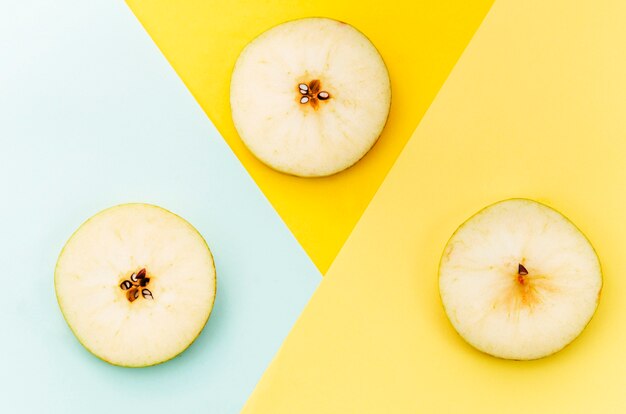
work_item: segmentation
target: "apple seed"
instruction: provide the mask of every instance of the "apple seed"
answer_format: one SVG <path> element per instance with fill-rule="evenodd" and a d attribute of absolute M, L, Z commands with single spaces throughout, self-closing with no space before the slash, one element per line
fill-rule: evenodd
<path fill-rule="evenodd" d="M 135 287 L 134 287 L 128 291 L 126 297 L 127 295 L 127 298 L 131 303 L 138 298 L 139 292 L 137 288 Z"/>
<path fill-rule="evenodd" d="M 136 277 L 138 278 L 136 279 L 143 279 L 146 275 L 146 269 L 144 268 L 142 268 L 138 273 Z"/>
<path fill-rule="evenodd" d="M 120 288 L 123 290 L 127 290 L 130 289 L 133 285 L 130 281 L 126 280 L 125 280 L 120 284 Z"/>

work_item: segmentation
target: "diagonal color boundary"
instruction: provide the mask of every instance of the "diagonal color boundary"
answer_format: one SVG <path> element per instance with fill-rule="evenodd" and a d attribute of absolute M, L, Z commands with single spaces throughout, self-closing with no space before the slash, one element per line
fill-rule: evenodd
<path fill-rule="evenodd" d="M 491 5 L 492 0 L 465 1 L 461 0 L 423 0 L 415 2 L 381 2 L 377 0 L 318 0 L 313 2 L 308 0 L 239 0 L 231 2 L 188 0 L 173 2 L 166 0 L 127 0 L 130 7 L 261 189 L 322 273 L 327 270 L 382 181 Z M 329 16 L 349 22 L 367 34 L 379 49 L 389 68 L 392 80 L 393 98 L 391 114 L 383 135 L 369 154 L 355 166 L 340 174 L 322 179 L 302 179 L 278 173 L 262 165 L 245 149 L 234 129 L 230 115 L 228 93 L 231 69 L 239 52 L 253 37 L 272 26 L 294 18 L 319 15 Z"/>

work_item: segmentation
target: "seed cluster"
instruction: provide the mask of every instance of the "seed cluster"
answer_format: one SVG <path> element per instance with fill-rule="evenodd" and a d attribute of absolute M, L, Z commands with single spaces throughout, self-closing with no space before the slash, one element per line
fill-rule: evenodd
<path fill-rule="evenodd" d="M 126 296 L 129 302 L 133 302 L 138 299 L 140 292 L 144 299 L 154 299 L 151 292 L 146 286 L 150 283 L 150 279 L 147 275 L 146 269 L 144 268 L 137 273 L 133 272 L 129 280 L 125 280 L 121 282 L 120 287 L 123 290 L 127 291 Z"/>
<path fill-rule="evenodd" d="M 321 91 L 321 84 L 319 80 L 316 79 L 311 81 L 308 85 L 305 83 L 301 83 L 298 85 L 298 89 L 301 96 L 300 101 L 301 104 L 305 104 L 310 103 L 313 108 L 317 108 L 319 104 L 319 101 L 325 101 L 330 98 L 330 94 L 326 91 Z"/>

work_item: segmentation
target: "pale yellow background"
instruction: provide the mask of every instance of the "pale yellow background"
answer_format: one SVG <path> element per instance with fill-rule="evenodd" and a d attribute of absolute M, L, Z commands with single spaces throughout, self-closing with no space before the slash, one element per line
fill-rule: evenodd
<path fill-rule="evenodd" d="M 492 0 L 421 0 L 417 1 L 339 0 L 128 0 L 129 5 L 236 154 L 321 271 L 325 272 L 413 131 L 491 5 Z M 231 72 L 238 55 L 245 45 L 263 31 L 288 20 L 312 16 L 324 16 L 346 21 L 364 32 L 380 51 L 389 69 L 392 83 L 392 109 L 383 135 L 370 153 L 353 168 L 332 177 L 320 179 L 303 179 L 275 172 L 261 163 L 244 147 L 233 126 L 229 104 L 229 86 Z"/>
<path fill-rule="evenodd" d="M 324 281 L 244 410 L 245 414 L 422 413 L 626 413 L 626 279 L 626 5 L 625 1 L 497 0 L 438 96 L 329 271 Z M 575 342 L 554 356 L 531 362 L 504 361 L 479 353 L 459 338 L 447 320 L 437 294 L 437 263 L 448 238 L 459 224 L 485 205 L 509 197 L 532 197 L 561 211 L 583 230 L 597 249 L 606 276 L 603 295 L 595 318 Z"/>

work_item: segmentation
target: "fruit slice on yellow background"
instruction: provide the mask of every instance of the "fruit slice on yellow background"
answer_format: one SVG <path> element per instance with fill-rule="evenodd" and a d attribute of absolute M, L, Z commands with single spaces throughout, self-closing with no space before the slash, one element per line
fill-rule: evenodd
<path fill-rule="evenodd" d="M 296 0 L 242 0 L 237 2 L 193 0 L 170 1 L 164 0 L 128 0 L 128 4 L 248 171 L 320 270 L 325 272 L 354 226 L 488 10 L 493 1 L 429 0 L 413 2 L 383 2 L 376 0 L 320 1 Z M 261 162 L 247 149 L 235 130 L 230 111 L 229 88 L 232 71 L 238 56 L 247 44 L 263 32 L 281 23 L 299 18 L 318 16 L 332 18 L 349 23 L 365 34 L 377 48 L 389 69 L 393 93 L 390 116 L 381 137 L 365 157 L 351 168 L 333 176 L 319 179 L 304 179 L 276 172 Z"/>
<path fill-rule="evenodd" d="M 576 338 L 588 323 L 596 309 L 602 284 L 600 263 L 589 241 L 569 220 L 551 208 L 531 200 L 513 199 L 497 203 L 482 210 L 460 226 L 446 245 L 439 269 L 440 294 L 448 317 L 459 334 L 471 344 L 483 352 L 502 358 L 520 360 L 537 359 L 557 352 Z"/>
<path fill-rule="evenodd" d="M 245 414 L 394 413 L 601 413 L 626 412 L 626 360 L 623 356 L 626 345 L 626 279 L 623 275 L 626 240 L 626 76 L 626 54 L 620 53 L 626 34 L 626 2 L 581 0 L 574 7 L 569 0 L 497 0 L 359 222 L 247 404 Z M 552 357 L 529 361 L 504 360 L 478 352 L 459 337 L 448 321 L 439 296 L 438 269 L 441 254 L 453 231 L 470 215 L 496 200 L 522 196 L 534 199 L 562 212 L 586 234 L 601 258 L 604 283 L 599 307 L 583 334 Z"/>
<path fill-rule="evenodd" d="M 231 80 L 230 104 L 236 129 L 247 147 L 262 161 L 276 170 L 303 177 L 315 177 L 332 175 L 349 167 L 362 158 L 378 139 L 388 118 L 391 96 L 390 82 L 387 69 L 378 51 L 364 35 L 348 24 L 325 18 L 307 18 L 284 23 L 269 30 L 251 42 L 238 58 Z"/>
<path fill-rule="evenodd" d="M 207 321 L 213 307 L 216 290 L 216 275 L 212 255 L 204 239 L 188 222 L 167 210 L 147 204 L 126 204 L 104 210 L 87 221 L 74 233 L 65 246 L 58 260 L 55 272 L 55 288 L 60 308 L 68 324 L 80 342 L 92 353 L 111 364 L 130 367 L 142 367 L 164 362 L 180 354 L 197 338 Z"/>

